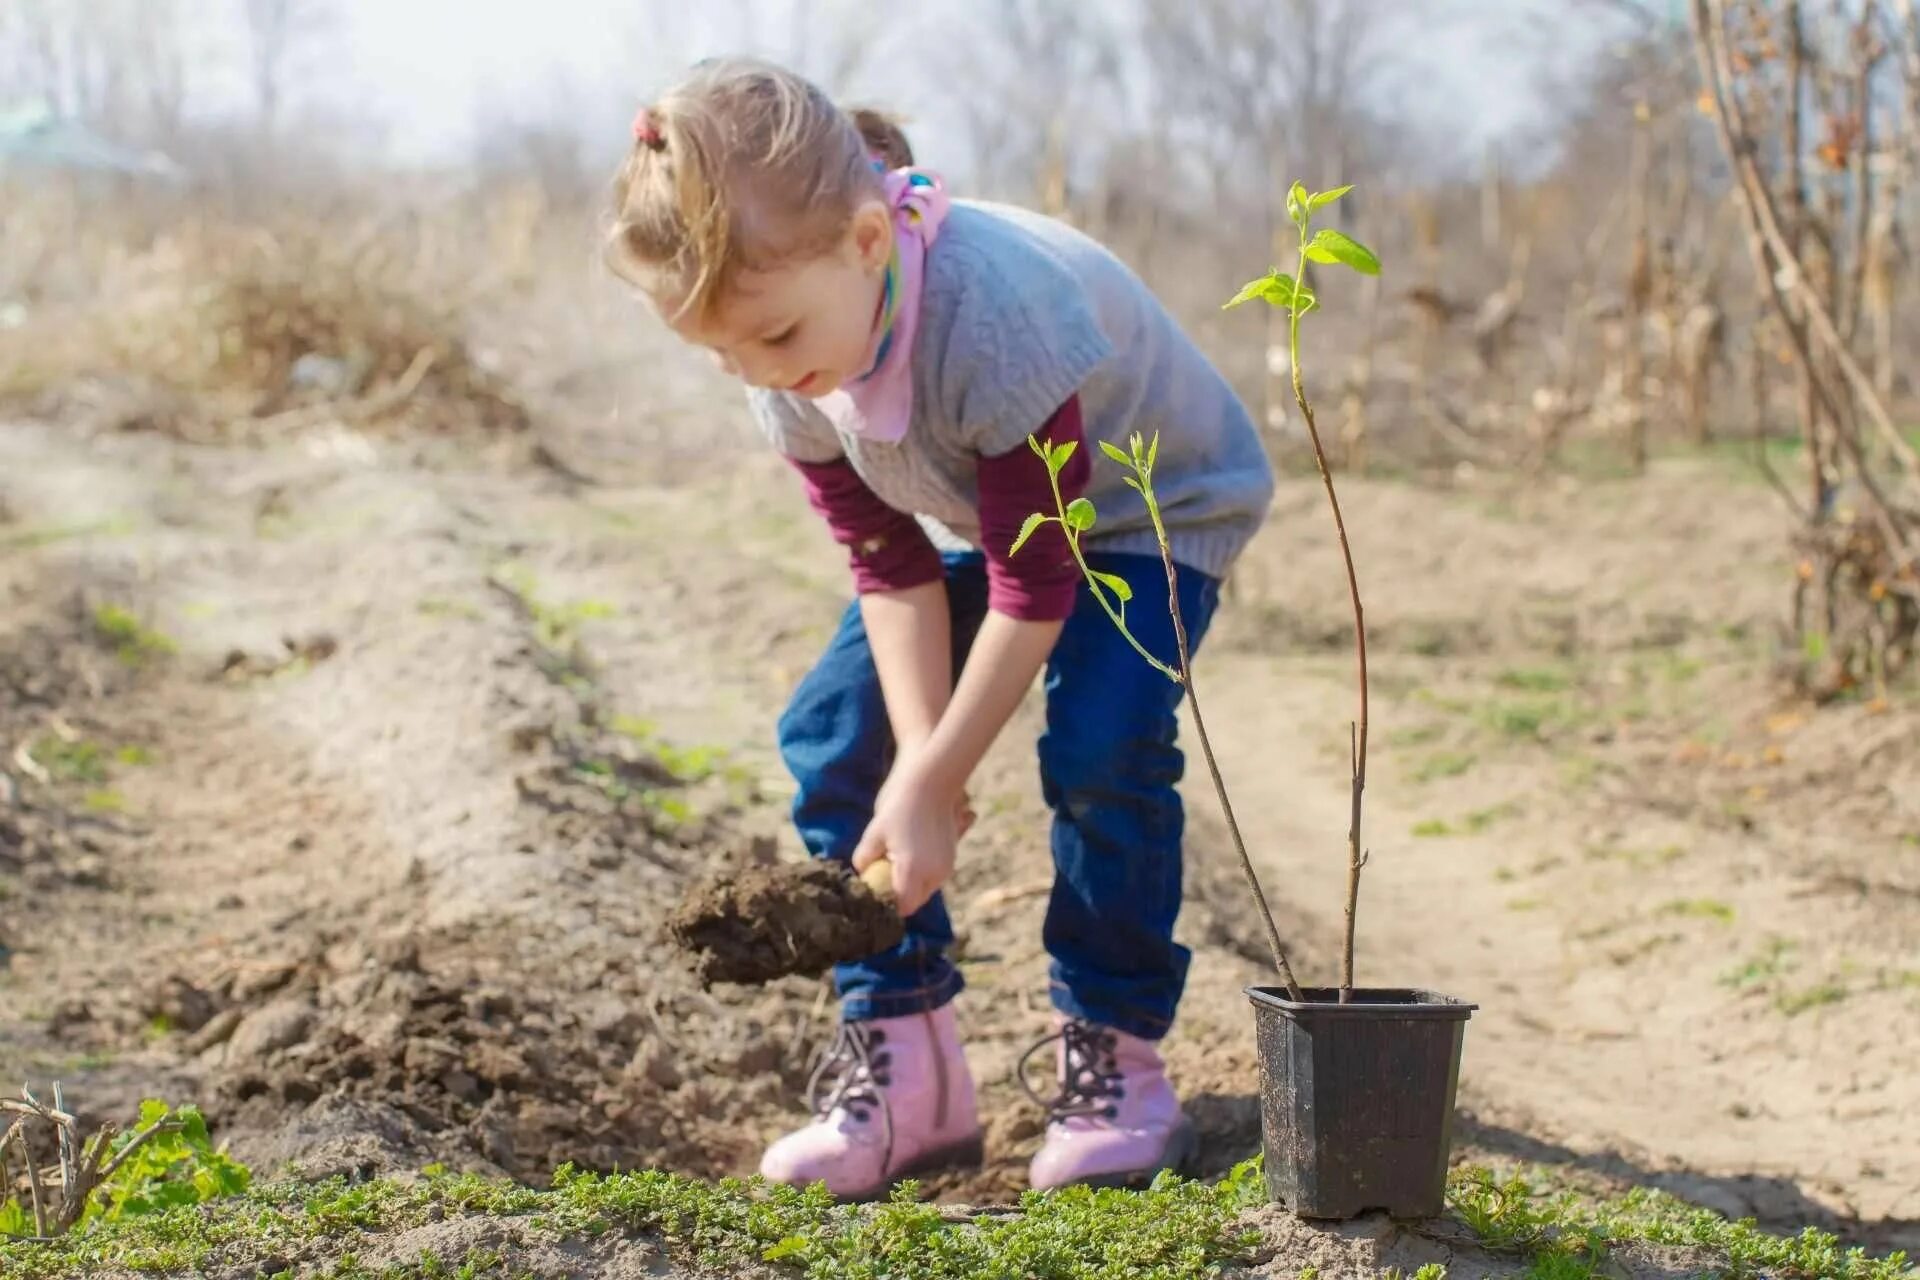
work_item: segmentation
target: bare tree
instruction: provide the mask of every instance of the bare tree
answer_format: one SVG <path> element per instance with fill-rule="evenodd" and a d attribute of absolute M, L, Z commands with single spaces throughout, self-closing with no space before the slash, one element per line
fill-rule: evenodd
<path fill-rule="evenodd" d="M 254 105 L 256 123 L 262 134 L 272 134 L 280 126 L 291 84 L 300 71 L 303 49 L 330 31 L 336 19 L 332 0 L 242 0 L 247 39 L 247 77 Z"/>

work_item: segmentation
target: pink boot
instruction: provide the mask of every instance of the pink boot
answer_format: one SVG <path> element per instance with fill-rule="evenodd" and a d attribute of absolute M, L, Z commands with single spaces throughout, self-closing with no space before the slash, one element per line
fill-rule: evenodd
<path fill-rule="evenodd" d="M 801 1187 L 822 1180 L 837 1199 L 857 1201 L 881 1197 L 896 1181 L 950 1167 L 978 1166 L 983 1156 L 982 1136 L 977 1120 L 973 1083 L 959 1039 L 950 1004 L 930 1013 L 842 1023 L 838 1036 L 815 1070 L 807 1099 L 815 1117 L 811 1124 L 776 1141 L 765 1153 L 759 1170 L 769 1181 Z"/>
<path fill-rule="evenodd" d="M 1045 1142 L 1029 1166 L 1031 1186 L 1044 1190 L 1074 1184 L 1111 1187 L 1146 1184 L 1162 1169 L 1181 1170 L 1195 1153 L 1196 1137 L 1165 1075 L 1164 1064 L 1155 1043 L 1083 1020 L 1059 1017 L 1055 1034 L 1035 1044 L 1027 1056 L 1056 1041 L 1059 1094 L 1050 1101 L 1036 1097 L 1050 1112 Z"/>

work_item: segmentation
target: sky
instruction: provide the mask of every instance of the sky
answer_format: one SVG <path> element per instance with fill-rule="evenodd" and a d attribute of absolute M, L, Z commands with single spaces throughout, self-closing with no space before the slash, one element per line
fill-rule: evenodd
<path fill-rule="evenodd" d="M 309 90 L 320 104 L 378 123 L 399 158 L 446 157 L 470 148 L 482 120 L 535 118 L 554 112 L 616 133 L 636 103 L 694 55 L 741 50 L 801 63 L 828 55 L 838 32 L 878 6 L 820 0 L 528 0 L 479 5 L 467 0 L 337 0 L 338 24 L 327 38 L 337 46 Z M 1489 142 L 1524 136 L 1551 104 L 1542 99 L 1538 74 L 1554 61 L 1573 65 L 1599 48 L 1594 26 L 1570 23 L 1548 36 L 1573 0 L 1348 0 L 1378 10 L 1415 8 L 1450 19 L 1402 52 L 1408 66 L 1398 92 L 1425 119 L 1443 121 L 1462 155 L 1478 156 Z M 849 87 L 912 113 L 923 151 L 936 155 L 961 118 L 941 104 L 968 88 L 939 73 L 939 52 L 957 23 L 977 22 L 988 6 L 971 0 L 891 0 L 883 49 Z"/>

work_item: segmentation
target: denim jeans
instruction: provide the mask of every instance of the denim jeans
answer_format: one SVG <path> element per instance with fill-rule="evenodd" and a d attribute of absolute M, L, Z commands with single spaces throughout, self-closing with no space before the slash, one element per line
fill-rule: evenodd
<path fill-rule="evenodd" d="M 1154 1040 L 1169 1030 L 1185 981 L 1191 953 L 1172 939 L 1181 902 L 1184 813 L 1176 787 L 1184 772 L 1175 716 L 1183 691 L 1129 647 L 1084 583 L 1048 662 L 1045 675 L 1046 727 L 1037 745 L 1042 796 L 1053 812 L 1050 846 L 1056 874 L 1042 936 L 1051 957 L 1051 1001 L 1061 1012 Z M 800 684 L 778 726 L 779 749 L 798 786 L 792 814 L 804 845 L 816 857 L 848 860 L 862 835 L 893 759 L 895 745 L 857 600 L 848 610 L 822 658 Z M 940 1007 L 962 990 L 963 978 L 946 953 L 954 935 L 944 900 L 938 895 L 908 919 L 906 937 L 895 949 L 835 969 L 846 1019 L 890 1017 Z M 1172 666 L 1178 663 L 1162 562 L 1155 556 L 1091 553 L 1086 557 L 1094 569 L 1124 577 L 1134 590 L 1126 622 L 1147 650 Z M 945 557 L 956 674 L 986 613 L 987 583 L 983 558 L 974 553 Z M 1218 600 L 1219 581 L 1180 565 L 1177 572 L 1180 605 L 1191 648 L 1199 646 Z"/>

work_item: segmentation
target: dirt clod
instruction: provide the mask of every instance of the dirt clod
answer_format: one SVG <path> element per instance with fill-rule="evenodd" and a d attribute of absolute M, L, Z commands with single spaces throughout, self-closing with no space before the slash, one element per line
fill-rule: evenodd
<path fill-rule="evenodd" d="M 812 862 L 728 869 L 692 886 L 666 921 L 669 938 L 690 955 L 701 983 L 759 984 L 788 975 L 817 975 L 837 963 L 871 955 L 896 945 L 904 935 L 904 923 L 897 911 L 838 863 Z"/>

